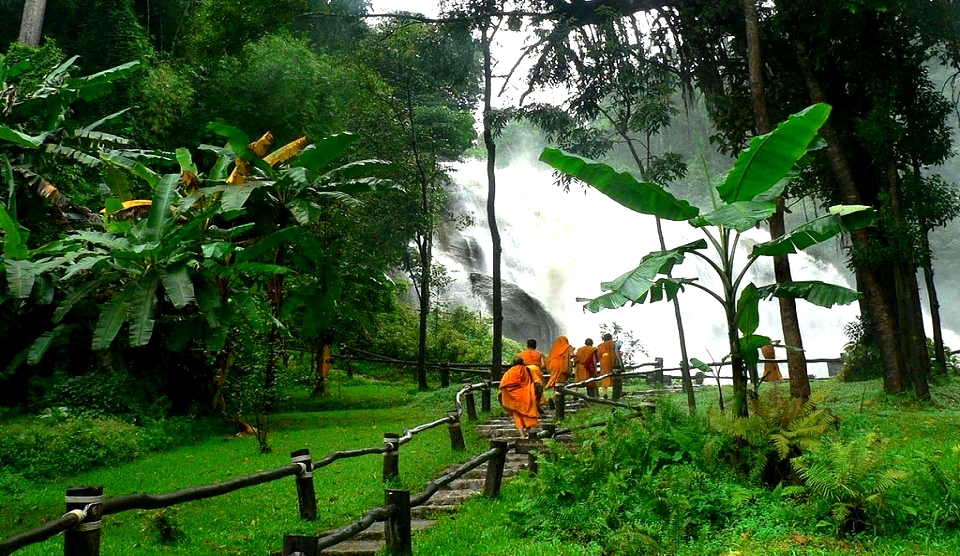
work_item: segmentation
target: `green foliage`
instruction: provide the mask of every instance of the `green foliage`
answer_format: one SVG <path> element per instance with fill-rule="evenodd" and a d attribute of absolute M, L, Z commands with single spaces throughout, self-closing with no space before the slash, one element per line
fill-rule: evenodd
<path fill-rule="evenodd" d="M 435 310 L 430 313 L 428 325 L 428 341 L 427 360 L 431 362 L 472 363 L 485 363 L 491 360 L 492 330 L 490 321 L 459 305 L 451 310 Z M 417 317 L 415 311 L 406 306 L 398 306 L 392 311 L 378 315 L 376 323 L 376 335 L 370 338 L 367 349 L 375 353 L 400 360 L 415 361 L 417 354 Z M 515 340 L 504 338 L 503 354 L 519 353 L 525 348 Z"/>
<path fill-rule="evenodd" d="M 941 452 L 917 458 L 918 468 L 910 477 L 907 483 L 913 495 L 915 506 L 910 506 L 908 510 L 915 517 L 929 522 L 928 526 L 935 529 L 941 527 L 953 530 L 960 529 L 960 445 L 955 445 Z"/>
<path fill-rule="evenodd" d="M 904 470 L 895 468 L 885 461 L 882 442 L 872 430 L 864 436 L 846 441 L 832 441 L 822 450 L 815 450 L 794 459 L 793 464 L 810 492 L 827 503 L 838 532 L 842 534 L 862 532 L 874 524 L 886 508 L 886 493 L 895 485 L 906 478 L 907 474 Z"/>
<path fill-rule="evenodd" d="M 202 421 L 179 419 L 151 422 L 139 427 L 114 418 L 98 417 L 66 417 L 58 419 L 50 418 L 22 419 L 17 422 L 0 425 L 0 469 L 29 481 L 57 479 L 100 466 L 132 461 L 150 452 L 165 450 L 194 441 L 199 434 L 207 434 L 209 424 Z M 10 485 L 18 481 L 10 478 Z"/>
<path fill-rule="evenodd" d="M 261 35 L 259 39 L 244 46 L 242 51 L 225 57 L 214 65 L 208 78 L 195 84 L 197 102 L 201 104 L 206 121 L 234 122 L 253 138 L 267 131 L 272 131 L 281 145 L 304 135 L 318 137 L 343 130 L 335 121 L 330 100 L 332 85 L 327 77 L 331 71 L 331 60 L 318 56 L 305 41 L 286 34 Z"/>
<path fill-rule="evenodd" d="M 802 227 L 778 239 L 757 245 L 741 269 L 735 266 L 736 247 L 742 233 L 768 219 L 775 209 L 773 201 L 796 174 L 793 168 L 802 164 L 806 152 L 815 146 L 816 133 L 830 113 L 830 106 L 819 103 L 793 115 L 771 132 L 756 138 L 742 151 L 733 167 L 715 189 L 719 199 L 712 212 L 703 214 L 688 202 L 675 197 L 659 184 L 639 180 L 628 172 L 618 172 L 608 165 L 550 148 L 544 150 L 539 159 L 560 171 L 585 182 L 631 210 L 670 220 L 686 220 L 695 227 L 701 228 L 706 238 L 670 250 L 658 251 L 645 255 L 637 268 L 601 285 L 604 294 L 594 299 L 577 299 L 586 302 L 584 308 L 593 312 L 641 303 L 672 299 L 686 287 L 695 287 L 704 291 L 721 304 L 729 333 L 734 382 L 734 412 L 739 418 L 748 416 L 745 363 L 755 363 L 758 357 L 757 350 L 771 340 L 754 334 L 758 325 L 758 302 L 761 297 L 774 296 L 806 299 L 823 307 L 849 303 L 859 297 L 858 293 L 845 288 L 814 281 L 778 284 L 759 288 L 745 281 L 746 273 L 759 257 L 806 247 L 842 233 L 872 225 L 874 219 L 872 210 L 865 206 L 842 206 L 832 208 L 829 215 L 806 229 Z M 722 288 L 714 291 L 700 284 L 696 278 L 674 278 L 671 271 L 688 254 L 706 261 L 719 278 Z M 709 246 L 713 248 L 712 258 L 701 252 Z M 744 335 L 737 340 L 737 329 Z"/>
<path fill-rule="evenodd" d="M 825 436 L 835 432 L 835 418 L 831 412 L 821 405 L 830 392 L 823 390 L 818 391 L 807 401 L 783 395 L 778 385 L 774 385 L 750 401 L 750 416 L 744 420 L 724 415 L 714 415 L 713 424 L 721 433 L 731 438 L 727 445 L 736 446 L 732 460 L 736 466 L 751 483 L 774 486 L 780 484 L 791 485 L 799 482 L 791 467 L 791 460 L 813 449 L 820 447 Z"/>

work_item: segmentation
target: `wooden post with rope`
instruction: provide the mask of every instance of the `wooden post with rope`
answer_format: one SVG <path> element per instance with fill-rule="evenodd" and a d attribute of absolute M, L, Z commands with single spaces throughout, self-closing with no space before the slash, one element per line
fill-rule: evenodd
<path fill-rule="evenodd" d="M 460 419 L 459 413 L 455 411 L 448 413 L 448 416 L 451 420 L 448 425 L 448 429 L 451 443 L 451 448 L 454 450 L 466 450 Z"/>
<path fill-rule="evenodd" d="M 400 435 L 393 433 L 384 433 L 383 441 L 388 450 L 384 452 L 382 481 L 387 482 L 399 476 L 399 451 L 400 445 L 399 441 Z"/>
<path fill-rule="evenodd" d="M 76 486 L 67 489 L 65 499 L 67 512 L 82 512 L 85 516 L 79 524 L 64 533 L 64 556 L 100 556 L 101 525 L 103 493 L 103 486 Z"/>
<path fill-rule="evenodd" d="M 312 460 L 309 449 L 300 449 L 291 453 L 291 463 L 304 465 L 305 469 L 296 476 L 296 485 L 300 517 L 302 520 L 312 521 L 317 518 L 317 504 L 313 478 L 313 473 Z"/>
<path fill-rule="evenodd" d="M 473 391 L 468 389 L 464 397 L 467 411 L 468 421 L 474 422 L 478 420 L 475 398 Z M 470 379 L 464 379 L 464 386 L 468 387 L 472 386 Z"/>

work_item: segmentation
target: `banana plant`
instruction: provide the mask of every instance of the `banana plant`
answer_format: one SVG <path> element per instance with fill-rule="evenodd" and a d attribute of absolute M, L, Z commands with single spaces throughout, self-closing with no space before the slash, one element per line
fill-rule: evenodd
<path fill-rule="evenodd" d="M 702 231 L 705 238 L 675 248 L 647 254 L 636 268 L 600 286 L 606 293 L 594 299 L 578 298 L 590 312 L 674 298 L 688 286 L 704 291 L 722 307 L 726 319 L 734 388 L 734 414 L 740 417 L 748 416 L 746 365 L 757 363 L 759 347 L 770 343 L 770 338 L 756 333 L 759 323 L 759 300 L 775 297 L 803 299 L 823 307 L 852 303 L 860 294 L 848 288 L 818 281 L 801 281 L 758 286 L 746 280 L 747 272 L 760 257 L 793 253 L 842 233 L 872 225 L 876 218 L 873 210 L 865 206 L 833 206 L 825 215 L 808 222 L 778 239 L 753 246 L 744 265 L 737 267 L 734 256 L 742 233 L 768 219 L 776 209 L 773 201 L 796 174 L 796 169 L 810 149 L 817 145 L 817 132 L 829 116 L 831 108 L 825 104 L 816 104 L 790 117 L 770 133 L 753 138 L 724 178 L 717 184 L 713 210 L 704 212 L 655 183 L 640 181 L 627 172 L 620 172 L 607 165 L 552 148 L 543 151 L 539 159 L 556 169 L 588 184 L 620 204 L 637 212 L 675 221 L 685 221 Z M 670 277 L 671 271 L 688 256 L 700 258 L 720 278 L 720 289 L 715 291 L 701 284 L 696 277 Z"/>

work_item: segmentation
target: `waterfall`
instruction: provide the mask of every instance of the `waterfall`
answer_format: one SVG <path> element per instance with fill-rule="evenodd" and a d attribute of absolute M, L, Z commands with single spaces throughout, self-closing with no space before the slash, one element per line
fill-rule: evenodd
<path fill-rule="evenodd" d="M 599 341 L 601 324 L 616 322 L 639 338 L 650 357 L 638 356 L 642 362 L 662 356 L 668 368 L 677 365 L 681 358 L 672 303 L 662 301 L 593 313 L 584 312 L 576 297 L 594 298 L 602 293 L 598 285 L 634 268 L 645 254 L 659 249 L 654 218 L 628 210 L 597 191 L 574 184 L 567 193 L 555 184 L 550 169 L 535 162 L 514 164 L 497 172 L 497 217 L 503 245 L 502 277 L 541 302 L 573 345 L 581 345 L 587 336 Z M 444 301 L 465 304 L 489 315 L 488 303 L 476 296 L 470 286 L 470 274 L 489 275 L 491 242 L 485 210 L 487 188 L 484 161 L 469 161 L 456 166 L 455 179 L 458 185 L 453 201 L 458 210 L 474 214 L 475 224 L 464 230 L 446 232 L 439 243 L 438 257 L 455 283 L 440 299 Z M 698 289 L 688 288 L 679 295 L 690 357 L 714 362 L 728 353 L 724 312 L 717 301 Z M 798 300 L 800 325 L 808 358 L 838 358 L 847 340 L 842 328 L 860 314 L 857 304 L 826 309 Z M 801 253 L 790 256 L 794 280 L 816 280 L 852 287 L 844 273 L 833 265 Z M 674 277 L 698 277 L 701 283 L 716 290 L 720 281 L 702 260 L 690 256 L 674 270 Z M 782 338 L 777 300 L 760 302 L 760 325 L 757 333 L 776 339 Z M 667 249 L 704 237 L 702 232 L 683 222 L 663 222 Z M 762 258 L 751 269 L 747 278 L 758 285 L 774 283 L 772 259 Z M 752 244 L 769 240 L 767 231 L 754 229 L 743 234 L 737 258 L 740 269 Z M 547 350 L 555 337 L 531 330 L 515 340 L 533 336 Z M 826 377 L 825 364 L 810 364 L 809 373 Z"/>

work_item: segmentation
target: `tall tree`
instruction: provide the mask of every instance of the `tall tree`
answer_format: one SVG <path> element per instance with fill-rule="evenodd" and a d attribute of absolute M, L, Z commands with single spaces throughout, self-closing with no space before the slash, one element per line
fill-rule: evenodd
<path fill-rule="evenodd" d="M 19 34 L 18 41 L 23 44 L 35 47 L 39 46 L 42 37 L 43 25 L 47 0 L 26 0 L 24 5 Z"/>
<path fill-rule="evenodd" d="M 377 71 L 392 88 L 385 102 L 397 122 L 401 122 L 405 130 L 402 153 L 394 157 L 399 177 L 406 183 L 415 184 L 416 200 L 406 207 L 406 220 L 415 222 L 412 231 L 416 254 L 404 258 L 404 266 L 413 281 L 419 305 L 418 363 L 417 374 L 419 389 L 427 389 L 426 371 L 428 336 L 428 319 L 432 306 L 432 286 L 443 269 L 433 266 L 433 242 L 439 222 L 456 219 L 446 209 L 447 190 L 451 181 L 443 163 L 458 159 L 473 140 L 473 117 L 470 111 L 476 103 L 479 85 L 476 49 L 468 27 L 461 25 L 438 26 L 425 24 L 392 22 L 381 27 L 367 50 L 366 59 L 374 58 Z"/>
<path fill-rule="evenodd" d="M 759 30 L 759 19 L 755 0 L 742 0 L 746 34 L 748 65 L 751 94 L 751 101 L 756 123 L 757 134 L 765 134 L 771 131 L 765 88 L 763 70 L 763 61 Z M 787 350 L 788 369 L 791 397 L 807 400 L 810 395 L 810 387 L 797 311 L 796 300 L 792 298 L 782 297 L 778 299 L 784 341 L 787 345 L 798 349 Z M 778 239 L 786 233 L 785 218 L 785 195 L 780 195 L 776 200 L 777 209 L 768 221 L 771 239 Z M 778 255 L 773 257 L 774 274 L 777 283 L 788 283 L 793 281 L 788 255 Z"/>

